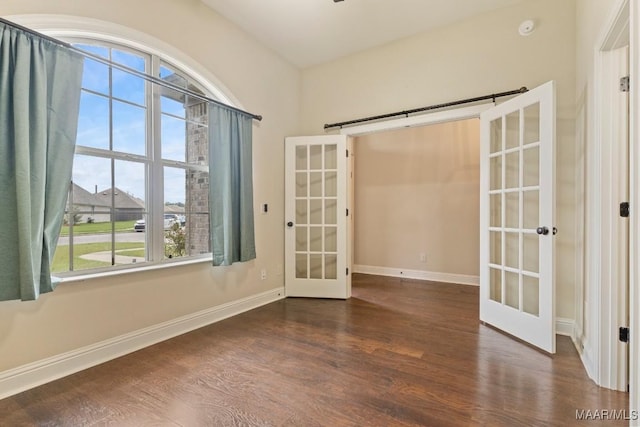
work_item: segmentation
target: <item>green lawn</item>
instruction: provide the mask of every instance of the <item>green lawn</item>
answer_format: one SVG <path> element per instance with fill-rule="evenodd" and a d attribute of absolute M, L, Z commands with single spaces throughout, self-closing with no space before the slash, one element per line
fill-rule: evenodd
<path fill-rule="evenodd" d="M 146 254 L 145 249 L 143 248 L 136 248 L 132 249 L 119 250 L 117 254 L 133 257 L 139 257 L 144 258 Z"/>
<path fill-rule="evenodd" d="M 110 266 L 110 264 L 105 262 L 86 260 L 79 257 L 82 255 L 97 252 L 107 251 L 111 250 L 111 242 L 98 243 L 78 244 L 74 245 L 74 271 Z M 52 267 L 52 273 L 69 271 L 69 245 L 59 245 L 54 256 Z M 144 243 L 140 242 L 116 242 L 116 250 L 133 250 L 132 252 L 128 251 L 122 255 L 135 256 L 144 256 Z"/>
<path fill-rule="evenodd" d="M 91 234 L 97 234 L 110 233 L 112 230 L 112 222 L 101 222 L 99 223 L 83 223 L 74 225 L 73 229 L 74 235 Z M 119 221 L 115 223 L 115 231 L 132 231 L 135 221 Z M 63 225 L 60 236 L 69 236 L 69 226 Z"/>

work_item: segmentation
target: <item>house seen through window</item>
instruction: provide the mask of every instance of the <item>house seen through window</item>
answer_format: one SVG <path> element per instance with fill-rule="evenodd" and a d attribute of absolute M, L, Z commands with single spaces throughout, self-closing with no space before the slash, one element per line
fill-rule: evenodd
<path fill-rule="evenodd" d="M 131 267 L 170 259 L 199 256 L 210 253 L 209 215 L 208 200 L 209 194 L 207 117 L 208 107 L 205 101 L 150 82 L 139 76 L 85 57 L 76 151 L 65 220 L 53 262 L 53 273 L 59 273 Z M 205 93 L 194 79 L 158 57 L 117 45 L 74 40 L 76 47 L 132 69 L 155 76 L 196 93 Z"/>

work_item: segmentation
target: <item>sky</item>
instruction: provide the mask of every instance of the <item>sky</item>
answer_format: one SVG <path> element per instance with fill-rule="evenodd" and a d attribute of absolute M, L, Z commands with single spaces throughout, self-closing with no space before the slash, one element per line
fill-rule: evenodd
<path fill-rule="evenodd" d="M 109 150 L 110 140 L 109 113 L 111 107 L 112 121 L 112 142 L 114 151 L 137 155 L 145 155 L 146 123 L 146 92 L 148 84 L 144 79 L 117 69 L 112 69 L 112 99 L 110 104 L 109 95 L 109 66 L 86 57 L 85 61 L 76 146 Z M 185 161 L 185 110 L 182 103 L 163 96 L 161 100 L 161 123 L 162 159 Z M 111 187 L 111 159 L 76 154 L 74 161 L 73 179 L 75 183 L 90 192 L 101 191 Z M 145 200 L 145 169 L 143 163 L 117 159 L 114 164 L 115 186 L 141 199 Z M 135 54 L 105 47 L 84 45 L 76 45 L 76 47 L 142 72 L 146 72 L 144 58 Z M 164 172 L 165 192 L 165 202 L 185 202 L 185 174 L 184 169 L 165 167 Z M 160 71 L 160 77 L 165 77 L 174 73 L 173 69 L 163 66 Z"/>

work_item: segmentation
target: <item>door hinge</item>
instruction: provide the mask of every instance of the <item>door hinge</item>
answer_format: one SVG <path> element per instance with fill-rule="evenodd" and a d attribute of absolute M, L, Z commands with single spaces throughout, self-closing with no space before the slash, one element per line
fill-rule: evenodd
<path fill-rule="evenodd" d="M 346 275 L 349 275 L 349 268 L 346 268 Z"/>
<path fill-rule="evenodd" d="M 629 76 L 625 76 L 625 77 L 620 78 L 620 91 L 623 92 L 629 92 L 630 90 L 630 78 Z"/>
<path fill-rule="evenodd" d="M 619 330 L 619 341 L 627 343 L 629 342 L 629 332 L 630 332 L 628 327 L 620 327 Z"/>
<path fill-rule="evenodd" d="M 346 216 L 349 216 L 349 209 L 346 209 Z"/>
<path fill-rule="evenodd" d="M 629 217 L 630 215 L 630 203 L 628 202 L 624 202 L 620 203 L 620 216 L 623 217 Z"/>
<path fill-rule="evenodd" d="M 347 148 L 346 152 L 346 156 L 348 159 L 349 155 L 349 151 Z"/>

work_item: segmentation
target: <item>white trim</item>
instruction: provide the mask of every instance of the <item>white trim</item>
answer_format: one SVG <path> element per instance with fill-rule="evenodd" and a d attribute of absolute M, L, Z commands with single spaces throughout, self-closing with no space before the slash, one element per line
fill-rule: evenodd
<path fill-rule="evenodd" d="M 135 48 L 157 56 L 174 65 L 195 79 L 213 98 L 237 108 L 243 109 L 241 103 L 232 95 L 230 90 L 214 75 L 203 66 L 179 49 L 170 44 L 145 33 L 114 23 L 91 18 L 66 15 L 44 14 L 26 14 L 22 15 L 9 15 L 4 18 L 49 36 L 63 39 L 69 37 L 94 38 Z"/>
<path fill-rule="evenodd" d="M 577 350 L 581 354 L 583 350 L 583 341 L 585 337 L 585 325 L 584 321 L 585 315 L 585 296 L 587 277 L 586 273 L 588 264 L 587 260 L 586 223 L 586 210 L 587 206 L 586 193 L 587 147 L 587 134 L 586 129 L 588 121 L 587 116 L 587 104 L 586 93 L 577 102 L 578 108 L 576 115 L 576 148 L 575 153 L 576 163 L 575 178 L 576 186 L 575 191 L 576 209 L 574 246 L 577 254 L 575 268 L 575 288 L 574 311 L 575 323 L 572 338 Z"/>
<path fill-rule="evenodd" d="M 582 347 L 579 351 L 580 357 L 588 376 L 595 382 L 598 372 L 598 368 L 594 354 L 594 350 L 589 341 L 582 342 Z"/>
<path fill-rule="evenodd" d="M 353 265 L 353 273 L 367 274 L 401 278 L 415 279 L 458 284 L 479 286 L 479 276 L 457 274 L 436 272 L 386 267 L 359 265 Z"/>
<path fill-rule="evenodd" d="M 113 359 L 191 331 L 242 313 L 284 298 L 284 288 L 280 287 L 261 293 L 220 305 L 145 328 L 94 344 L 9 370 L 0 373 L 0 400 L 4 398 L 100 364 Z"/>
<path fill-rule="evenodd" d="M 108 267 L 98 271 L 93 269 L 91 273 L 73 272 L 68 272 L 57 275 L 56 278 L 60 279 L 60 283 L 82 282 L 93 279 L 125 275 L 183 266 L 195 264 L 212 263 L 212 254 L 199 255 L 192 256 L 187 259 L 172 259 L 155 262 L 148 262 L 142 263 L 135 267 L 131 267 L 128 265 L 122 266 Z"/>
<path fill-rule="evenodd" d="M 556 317 L 555 321 L 556 327 L 555 329 L 556 335 L 560 335 L 564 336 L 573 337 L 573 334 L 575 326 L 575 320 L 567 318 Z"/>
<path fill-rule="evenodd" d="M 594 47 L 594 84 L 593 113 L 588 120 L 594 126 L 586 132 L 593 135 L 588 142 L 586 155 L 590 160 L 587 166 L 588 188 L 587 228 L 590 234 L 585 242 L 587 246 L 587 306 L 585 311 L 589 317 L 589 328 L 585 333 L 590 343 L 589 358 L 590 367 L 585 366 L 593 380 L 600 386 L 620 390 L 626 390 L 625 381 L 620 379 L 626 364 L 620 362 L 623 349 L 617 341 L 617 330 L 620 325 L 619 317 L 622 312 L 619 299 L 621 292 L 618 283 L 618 243 L 619 239 L 617 205 L 620 201 L 617 196 L 620 186 L 618 177 L 614 172 L 619 170 L 617 152 L 612 141 L 618 141 L 614 132 L 618 126 L 615 112 L 621 110 L 615 106 L 617 90 L 612 87 L 610 79 L 617 79 L 617 59 L 611 49 L 615 48 L 626 39 L 622 33 L 628 28 L 624 21 L 629 19 L 629 0 L 618 0 Z"/>
<path fill-rule="evenodd" d="M 632 1 L 630 5 L 630 73 L 632 81 L 637 83 L 631 85 L 630 102 L 630 200 L 633 210 L 630 219 L 630 291 L 629 300 L 630 322 L 630 373 L 629 380 L 630 388 L 629 405 L 630 413 L 640 414 L 640 275 L 640 214 L 640 168 L 640 134 L 639 130 L 640 120 L 640 74 L 640 6 L 637 1 Z M 640 422 L 636 420 L 630 425 L 640 426 Z"/>
<path fill-rule="evenodd" d="M 340 129 L 340 134 L 352 136 L 358 136 L 376 132 L 393 130 L 408 127 L 415 127 L 469 119 L 474 118 L 478 118 L 482 112 L 494 106 L 492 102 L 478 105 L 459 108 L 444 111 L 413 116 L 398 119 L 388 120 L 349 127 Z"/>

